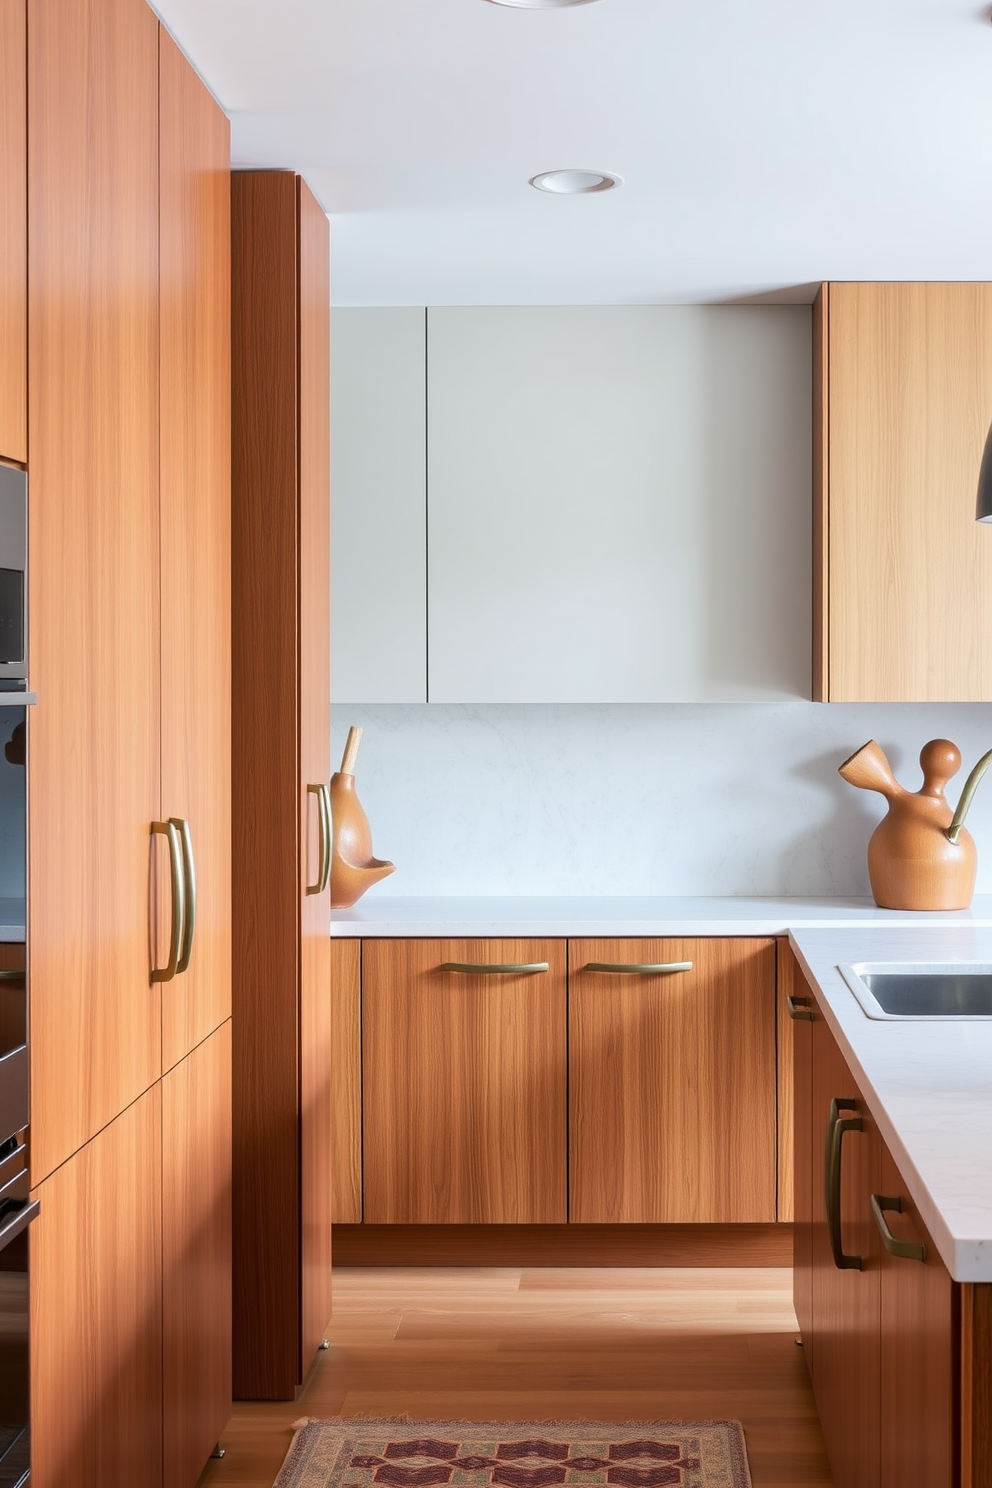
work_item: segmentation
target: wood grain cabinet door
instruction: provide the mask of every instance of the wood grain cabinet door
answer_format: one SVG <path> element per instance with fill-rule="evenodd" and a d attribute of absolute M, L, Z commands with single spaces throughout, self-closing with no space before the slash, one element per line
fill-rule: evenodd
<path fill-rule="evenodd" d="M 570 1220 L 580 1223 L 697 1223 L 774 1221 L 776 1181 L 776 1028 L 774 940 L 699 939 L 569 941 Z M 652 967 L 682 967 L 669 973 Z"/>
<path fill-rule="evenodd" d="M 566 1220 L 566 1013 L 565 944 L 561 940 L 372 940 L 362 943 L 362 1026 L 365 1183 L 365 1220 L 369 1223 L 549 1224 Z M 511 969 L 545 964 L 547 969 L 530 972 Z M 481 968 L 474 972 L 449 969 L 457 965 Z"/>
<path fill-rule="evenodd" d="M 825 701 L 986 701 L 992 698 L 992 547 L 987 530 L 974 521 L 977 477 L 992 412 L 992 285 L 985 283 L 832 283 L 822 287 L 814 311 L 816 382 L 814 696 Z"/>
<path fill-rule="evenodd" d="M 231 1014 L 231 691 L 230 178 L 230 123 L 164 29 L 160 49 L 161 258 L 160 262 L 162 763 L 161 816 L 188 822 L 196 882 L 195 931 L 188 968 L 162 989 L 162 1065 L 167 1071 Z"/>
<path fill-rule="evenodd" d="M 880 1438 L 879 1287 L 880 1239 L 870 1215 L 870 1194 L 878 1191 L 881 1146 L 875 1124 L 822 1014 L 812 1023 L 812 1153 L 813 1157 L 812 1302 L 814 1345 L 811 1362 L 815 1396 L 835 1482 L 845 1488 L 879 1488 Z M 827 1177 L 839 1162 L 839 1187 L 832 1188 L 830 1217 L 827 1208 Z M 833 1133 L 837 1119 L 848 1125 L 841 1133 Z M 832 1215 L 835 1245 L 831 1244 Z"/>
<path fill-rule="evenodd" d="M 29 160 L 29 524 L 31 680 L 40 697 L 29 722 L 29 936 L 32 1060 L 31 1114 L 33 1175 L 42 1178 L 159 1078 L 161 1071 L 161 997 L 149 974 L 150 828 L 160 808 L 159 463 L 159 280 L 158 22 L 143 0 L 31 0 L 28 6 Z"/>
<path fill-rule="evenodd" d="M 163 1380 L 164 1488 L 191 1488 L 231 1416 L 231 1023 L 226 1022 L 162 1078 L 163 1172 Z"/>
<path fill-rule="evenodd" d="M 954 1480 L 954 1286 L 887 1149 L 882 1143 L 878 1197 L 888 1202 L 881 1215 L 896 1242 L 913 1248 L 914 1254 L 891 1254 L 883 1243 L 880 1268 L 881 1488 L 950 1488 Z M 897 1201 L 902 1208 L 887 1207 Z"/>
<path fill-rule="evenodd" d="M 332 1218 L 335 1223 L 358 1224 L 362 1219 L 361 1017 L 361 984 L 360 979 L 361 941 L 351 938 L 331 940 L 331 1154 Z"/>
<path fill-rule="evenodd" d="M 41 1211 L 30 1228 L 32 1488 L 155 1488 L 162 1483 L 162 1329 L 161 1084 L 157 1083 L 37 1188 Z"/>
<path fill-rule="evenodd" d="M 24 464 L 27 459 L 27 121 L 26 0 L 0 0 L 0 458 Z"/>

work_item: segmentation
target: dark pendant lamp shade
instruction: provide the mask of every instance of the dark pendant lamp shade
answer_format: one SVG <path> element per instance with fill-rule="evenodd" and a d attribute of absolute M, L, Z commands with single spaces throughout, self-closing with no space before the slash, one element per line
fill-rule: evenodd
<path fill-rule="evenodd" d="M 980 470 L 978 486 L 976 518 L 977 522 L 992 522 L 992 426 L 986 439 Z"/>

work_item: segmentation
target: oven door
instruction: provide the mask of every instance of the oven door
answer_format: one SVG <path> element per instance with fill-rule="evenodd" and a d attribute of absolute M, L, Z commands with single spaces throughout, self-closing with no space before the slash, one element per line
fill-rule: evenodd
<path fill-rule="evenodd" d="M 28 1227 L 40 1205 L 23 1197 L 0 1197 L 0 1488 L 19 1488 L 30 1480 L 29 1373 Z"/>

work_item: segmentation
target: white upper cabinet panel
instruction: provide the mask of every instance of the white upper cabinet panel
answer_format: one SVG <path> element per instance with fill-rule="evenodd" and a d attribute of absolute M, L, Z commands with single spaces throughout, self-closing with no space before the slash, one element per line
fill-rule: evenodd
<path fill-rule="evenodd" d="M 433 703 L 638 702 L 794 698 L 810 696 L 811 318 L 809 307 L 438 308 L 428 313 L 429 698 Z"/>
<path fill-rule="evenodd" d="M 331 600 L 332 698 L 333 703 L 424 703 L 427 699 L 426 657 L 425 360 L 425 310 L 405 308 L 339 309 L 332 312 L 331 352 L 332 466 Z"/>

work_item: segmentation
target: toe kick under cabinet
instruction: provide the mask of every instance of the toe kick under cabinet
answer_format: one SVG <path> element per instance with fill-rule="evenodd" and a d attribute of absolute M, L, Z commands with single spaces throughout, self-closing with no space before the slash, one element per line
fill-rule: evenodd
<path fill-rule="evenodd" d="M 768 1224 L 780 1217 L 777 1200 L 778 1127 L 776 942 L 771 939 L 381 939 L 332 941 L 335 1221 L 373 1225 Z"/>

